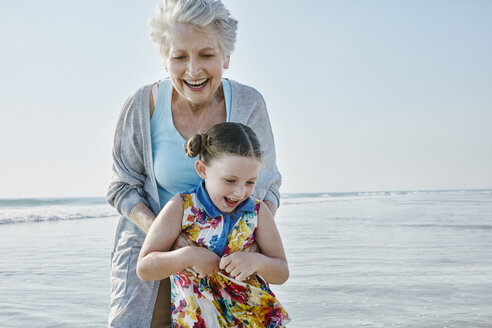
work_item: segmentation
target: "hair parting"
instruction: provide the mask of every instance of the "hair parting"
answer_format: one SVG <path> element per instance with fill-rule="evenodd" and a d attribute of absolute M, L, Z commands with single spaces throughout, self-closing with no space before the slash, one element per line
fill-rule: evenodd
<path fill-rule="evenodd" d="M 192 158 L 197 156 L 207 164 L 224 154 L 228 154 L 247 157 L 252 157 L 261 161 L 263 154 L 260 143 L 256 135 L 251 128 L 243 124 L 239 123 L 226 122 L 215 125 L 204 134 L 194 134 L 185 144 L 185 149 L 187 156 Z"/>

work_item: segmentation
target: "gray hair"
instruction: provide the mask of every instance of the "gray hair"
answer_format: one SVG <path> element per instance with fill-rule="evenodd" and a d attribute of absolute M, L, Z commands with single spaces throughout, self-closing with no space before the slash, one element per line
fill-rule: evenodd
<path fill-rule="evenodd" d="M 169 30 L 175 25 L 180 23 L 184 24 L 188 24 L 198 28 L 207 26 L 212 23 L 217 33 L 217 37 L 219 46 L 226 56 L 230 55 L 234 48 L 236 37 L 237 26 L 238 22 L 230 16 L 229 12 L 225 7 L 221 0 L 162 0 L 162 4 L 158 5 L 155 10 L 156 14 L 154 18 L 149 19 L 150 33 L 149 35 L 151 40 L 158 49 L 163 59 L 166 60 L 169 53 Z"/>

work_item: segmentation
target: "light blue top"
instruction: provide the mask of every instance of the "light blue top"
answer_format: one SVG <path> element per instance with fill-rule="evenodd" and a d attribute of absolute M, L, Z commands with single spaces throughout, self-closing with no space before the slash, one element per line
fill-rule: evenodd
<path fill-rule="evenodd" d="M 184 190 L 188 190 L 200 184 L 201 179 L 196 172 L 194 165 L 196 158 L 191 158 L 187 157 L 184 149 L 184 145 L 186 141 L 177 130 L 173 122 L 171 106 L 173 87 L 172 82 L 168 79 L 160 81 L 158 90 L 157 99 L 152 117 L 150 123 L 153 162 L 154 172 L 158 190 L 160 206 L 161 208 L 175 195 Z M 222 79 L 222 84 L 226 107 L 226 121 L 230 122 L 231 104 L 232 96 L 230 82 L 226 79 Z"/>

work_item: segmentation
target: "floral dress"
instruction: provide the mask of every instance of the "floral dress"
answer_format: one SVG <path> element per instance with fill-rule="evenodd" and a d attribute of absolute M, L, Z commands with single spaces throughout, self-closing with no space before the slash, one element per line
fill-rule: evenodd
<path fill-rule="evenodd" d="M 224 327 L 284 327 L 291 319 L 278 301 L 266 282 L 256 273 L 241 283 L 222 271 L 207 278 L 198 278 L 191 268 L 181 272 L 175 273 L 172 278 L 172 326 L 181 328 Z M 220 256 L 229 254 L 250 247 L 254 240 L 254 232 L 257 226 L 257 217 L 260 201 L 252 197 L 243 203 L 237 211 L 237 217 L 218 212 L 211 202 L 202 184 L 191 192 L 181 194 L 184 204 L 184 214 L 182 224 L 182 232 L 192 241 L 215 252 Z"/>

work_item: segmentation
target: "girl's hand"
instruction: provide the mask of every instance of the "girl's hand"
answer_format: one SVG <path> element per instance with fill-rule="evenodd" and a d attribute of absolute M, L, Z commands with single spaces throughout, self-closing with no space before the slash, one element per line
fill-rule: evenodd
<path fill-rule="evenodd" d="M 258 253 L 252 253 L 241 251 L 239 251 L 225 256 L 221 258 L 219 267 L 227 272 L 232 277 L 239 281 L 242 281 L 257 271 L 258 260 L 257 257 Z"/>
<path fill-rule="evenodd" d="M 220 257 L 217 254 L 210 250 L 202 247 L 193 247 L 193 262 L 192 269 L 195 270 L 198 275 L 198 278 L 204 278 L 212 275 L 218 272 L 219 270 Z"/>

